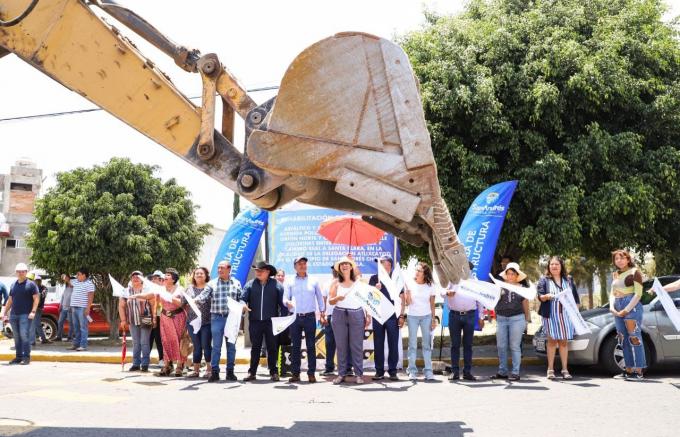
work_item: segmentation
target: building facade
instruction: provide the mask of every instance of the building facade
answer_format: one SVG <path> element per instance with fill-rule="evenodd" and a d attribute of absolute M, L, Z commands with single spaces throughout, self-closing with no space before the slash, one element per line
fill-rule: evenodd
<path fill-rule="evenodd" d="M 0 276 L 13 276 L 16 264 L 20 262 L 28 263 L 30 258 L 30 251 L 25 243 L 30 224 L 34 219 L 33 214 L 36 200 L 39 194 L 42 184 L 42 170 L 38 168 L 36 164 L 29 160 L 23 159 L 16 162 L 10 169 L 9 174 L 0 174 Z"/>

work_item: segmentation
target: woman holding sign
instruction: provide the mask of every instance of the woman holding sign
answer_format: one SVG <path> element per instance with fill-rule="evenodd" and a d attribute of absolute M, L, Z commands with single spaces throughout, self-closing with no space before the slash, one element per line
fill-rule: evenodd
<path fill-rule="evenodd" d="M 137 371 L 148 372 L 150 360 L 150 336 L 151 330 L 156 320 L 154 312 L 155 302 L 153 295 L 144 295 L 143 290 L 142 273 L 139 271 L 134 271 L 131 275 L 130 285 L 127 292 L 127 297 L 120 297 L 119 304 L 120 328 L 124 331 L 129 330 L 131 334 L 133 343 L 133 363 L 129 370 L 131 372 Z"/>
<path fill-rule="evenodd" d="M 193 299 L 200 295 L 207 288 L 212 288 L 207 283 L 210 279 L 208 268 L 200 267 L 195 269 L 192 275 L 192 285 L 187 288 L 181 299 L 182 306 L 188 306 L 187 323 L 187 328 L 193 344 L 193 373 L 187 376 L 196 378 L 199 377 L 201 358 L 202 354 L 207 364 L 205 373 L 203 377 L 208 378 L 212 373 L 211 363 L 212 349 L 211 317 L 210 310 L 212 300 L 211 298 L 195 303 L 200 313 L 201 323 L 200 328 L 196 333 L 191 322 L 198 318 L 200 314 L 196 314 L 189 304 L 187 297 Z"/>
<path fill-rule="evenodd" d="M 406 286 L 405 297 L 402 301 L 401 315 L 399 319 L 400 326 L 403 326 L 404 307 L 408 305 L 408 313 L 407 322 L 409 334 L 408 357 L 408 367 L 407 371 L 409 380 L 417 380 L 417 368 L 416 364 L 418 329 L 421 333 L 424 364 L 424 372 L 425 380 L 434 380 L 431 357 L 432 349 L 431 331 L 436 328 L 435 311 L 435 290 L 432 285 L 433 279 L 431 268 L 425 262 L 419 262 L 416 267 L 415 278 L 415 283 L 412 282 Z"/>
<path fill-rule="evenodd" d="M 564 380 L 573 379 L 568 370 L 568 341 L 573 339 L 574 333 L 574 328 L 559 298 L 562 294 L 571 292 L 577 305 L 580 301 L 577 291 L 572 279 L 567 274 L 563 259 L 557 255 L 550 258 L 546 273 L 540 280 L 537 286 L 538 299 L 541 303 L 538 312 L 542 317 L 542 327 L 547 336 L 547 356 L 548 360 L 547 379 L 555 379 L 554 366 L 554 361 L 558 343 L 562 368 L 561 373 Z"/>
<path fill-rule="evenodd" d="M 348 361 L 348 355 L 351 357 L 357 384 L 363 384 L 363 351 L 364 329 L 368 327 L 372 319 L 364 310 L 360 302 L 354 295 L 355 284 L 358 279 L 355 275 L 356 263 L 346 256 L 335 263 L 334 267 L 338 274 L 338 280 L 333 282 L 329 291 L 329 304 L 335 305 L 331 322 L 336 344 L 338 371 L 338 376 L 332 383 L 337 384 L 344 382 L 347 375 Z"/>
<path fill-rule="evenodd" d="M 610 298 L 610 311 L 613 313 L 619 342 L 623 350 L 624 360 L 626 368 L 622 376 L 627 380 L 638 381 L 643 379 L 642 369 L 646 367 L 646 360 L 642 336 L 641 325 L 643 314 L 643 309 L 640 299 L 643 291 L 642 278 L 640 271 L 636 268 L 631 256 L 626 250 L 615 250 L 612 254 L 612 260 L 617 269 L 614 273 Z"/>

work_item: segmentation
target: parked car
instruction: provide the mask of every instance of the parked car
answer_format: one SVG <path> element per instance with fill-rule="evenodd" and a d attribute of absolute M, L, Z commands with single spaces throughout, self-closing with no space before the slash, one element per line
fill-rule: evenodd
<path fill-rule="evenodd" d="M 596 365 L 613 374 L 619 373 L 624 369 L 623 352 L 618 344 L 614 322 L 614 316 L 610 313 L 608 304 L 594 309 L 580 312 L 591 330 L 590 334 L 575 337 L 569 343 L 569 362 L 573 364 Z M 643 339 L 648 366 L 676 361 L 680 361 L 680 334 L 675 329 L 657 297 L 648 292 L 654 282 L 650 280 L 643 283 L 643 295 L 641 299 L 644 309 L 642 327 Z M 534 336 L 533 343 L 537 355 L 545 357 L 546 353 L 546 335 L 541 326 Z M 672 275 L 658 278 L 662 286 L 680 279 L 680 275 Z M 680 290 L 669 294 L 675 303 L 676 307 L 680 308 Z"/>
<path fill-rule="evenodd" d="M 50 303 L 46 303 L 44 307 L 41 319 L 41 323 L 45 332 L 46 337 L 51 340 L 55 340 L 57 333 L 57 324 L 59 317 L 60 305 L 57 301 Z M 93 304 L 90 313 L 90 315 L 93 320 L 89 325 L 89 336 L 109 335 L 109 324 L 106 320 L 104 312 L 99 304 Z M 12 332 L 10 324 L 6 323 L 4 326 L 4 335 L 9 338 L 12 338 Z M 70 328 L 67 321 L 64 328 L 66 334 Z"/>

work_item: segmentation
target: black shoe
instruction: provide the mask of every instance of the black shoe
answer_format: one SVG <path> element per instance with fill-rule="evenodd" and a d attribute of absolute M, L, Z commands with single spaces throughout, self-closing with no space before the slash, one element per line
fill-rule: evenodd
<path fill-rule="evenodd" d="M 385 378 L 384 374 L 375 374 L 371 379 L 375 381 L 384 380 Z"/>
<path fill-rule="evenodd" d="M 16 358 L 14 359 L 10 361 L 9 360 L 9 365 L 13 365 L 20 364 L 22 360 L 20 358 Z"/>
<path fill-rule="evenodd" d="M 216 372 L 212 372 L 208 380 L 209 383 L 216 382 L 220 380 L 219 375 L 220 374 Z"/>
<path fill-rule="evenodd" d="M 20 363 L 20 365 L 29 365 L 30 363 L 30 358 L 23 358 Z"/>
<path fill-rule="evenodd" d="M 319 374 L 322 376 L 334 376 L 334 371 L 332 370 L 325 370 Z"/>
<path fill-rule="evenodd" d="M 491 376 L 490 378 L 493 379 L 508 379 L 508 375 L 504 375 L 499 373 L 496 374 Z"/>
<path fill-rule="evenodd" d="M 148 366 L 141 366 L 141 372 L 147 373 L 149 371 Z"/>
<path fill-rule="evenodd" d="M 458 380 L 460 379 L 460 376 L 458 371 L 454 371 L 449 377 L 448 379 L 451 381 Z"/>
<path fill-rule="evenodd" d="M 131 372 L 141 371 L 140 370 L 140 366 L 136 365 L 134 365 L 130 367 L 128 371 Z"/>
<path fill-rule="evenodd" d="M 520 376 L 517 374 L 511 374 L 508 378 L 509 381 L 518 381 L 520 380 Z"/>
<path fill-rule="evenodd" d="M 280 381 L 280 377 L 278 373 L 273 373 L 275 374 L 271 374 L 271 381 L 277 382 Z M 299 381 L 299 376 L 298 379 Z"/>
<path fill-rule="evenodd" d="M 394 381 L 399 381 L 399 378 L 395 372 L 394 374 L 390 374 L 389 376 L 389 380 Z"/>
<path fill-rule="evenodd" d="M 464 373 L 463 375 L 463 379 L 466 380 L 471 381 L 475 381 L 477 380 L 475 376 L 474 376 L 470 373 Z"/>
<path fill-rule="evenodd" d="M 233 371 L 228 371 L 226 377 L 224 378 L 228 381 L 237 381 L 237 378 Z"/>

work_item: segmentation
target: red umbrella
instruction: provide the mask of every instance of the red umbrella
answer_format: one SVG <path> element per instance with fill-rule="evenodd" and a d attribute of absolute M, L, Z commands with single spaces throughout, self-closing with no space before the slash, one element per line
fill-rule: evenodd
<path fill-rule="evenodd" d="M 345 244 L 349 246 L 350 252 L 352 246 L 361 246 L 378 243 L 386 232 L 366 222 L 360 216 L 341 216 L 331 218 L 321 223 L 318 230 L 318 233 L 333 244 Z"/>
<path fill-rule="evenodd" d="M 121 359 L 122 370 L 124 371 L 125 362 L 126 358 L 127 347 L 126 340 L 126 332 L 124 329 L 123 333 L 122 348 L 122 361 Z"/>

